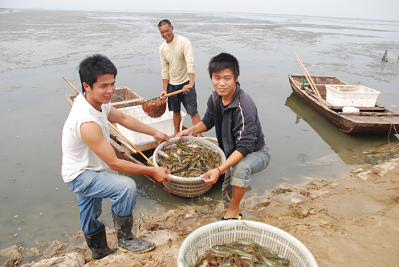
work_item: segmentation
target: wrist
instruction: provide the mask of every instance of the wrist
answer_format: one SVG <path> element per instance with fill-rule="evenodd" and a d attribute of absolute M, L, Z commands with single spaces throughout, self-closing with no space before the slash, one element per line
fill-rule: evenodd
<path fill-rule="evenodd" d="M 151 177 L 155 177 L 156 173 L 155 167 L 147 167 L 149 168 L 148 171 L 150 173 L 148 173 Z"/>
<path fill-rule="evenodd" d="M 220 167 L 217 167 L 217 169 L 219 173 L 219 175 L 223 175 L 224 174 L 224 170 Z"/>

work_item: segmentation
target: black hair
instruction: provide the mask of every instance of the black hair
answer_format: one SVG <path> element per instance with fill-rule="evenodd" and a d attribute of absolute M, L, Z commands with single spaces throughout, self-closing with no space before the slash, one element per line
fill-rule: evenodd
<path fill-rule="evenodd" d="M 102 75 L 109 74 L 114 75 L 115 78 L 117 74 L 117 69 L 113 63 L 105 56 L 98 54 L 94 54 L 96 55 L 89 56 L 82 61 L 79 66 L 79 74 L 81 82 L 82 88 L 82 93 L 86 92 L 83 86 L 84 82 L 91 87 L 96 82 L 98 77 Z"/>
<path fill-rule="evenodd" d="M 168 24 L 166 25 L 172 26 L 171 22 L 169 21 L 171 20 L 165 19 L 164 19 L 160 21 L 159 20 L 158 27 L 159 28 L 162 26 Z"/>
<path fill-rule="evenodd" d="M 230 69 L 233 73 L 236 79 L 239 75 L 239 63 L 237 59 L 232 55 L 227 53 L 220 53 L 212 58 L 209 63 L 208 68 L 209 74 L 212 79 L 212 75 L 214 72 L 218 72 L 225 69 Z"/>

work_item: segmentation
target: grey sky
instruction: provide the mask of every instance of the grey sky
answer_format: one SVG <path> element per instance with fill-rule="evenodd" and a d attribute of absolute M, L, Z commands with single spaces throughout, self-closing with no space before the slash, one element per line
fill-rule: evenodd
<path fill-rule="evenodd" d="M 380 19 L 391 20 L 399 20 L 399 0 L 202 0 L 198 1 L 182 0 L 154 0 L 140 1 L 118 0 L 36 0 L 0 0 L 0 7 L 25 8 L 63 9 L 70 10 L 101 10 L 124 11 L 166 11 L 233 12 L 250 12 L 278 14 L 290 14 L 307 15 L 339 17 Z"/>

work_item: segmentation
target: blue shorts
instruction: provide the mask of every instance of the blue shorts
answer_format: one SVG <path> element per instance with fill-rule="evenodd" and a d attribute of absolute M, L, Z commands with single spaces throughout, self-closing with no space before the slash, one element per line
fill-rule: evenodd
<path fill-rule="evenodd" d="M 191 90 L 186 93 L 182 93 L 175 96 L 168 97 L 168 104 L 169 110 L 174 112 L 175 113 L 180 113 L 181 109 L 181 102 L 185 108 L 187 113 L 191 116 L 192 116 L 198 113 L 197 108 L 197 101 L 196 99 L 197 97 L 195 89 L 195 85 Z M 167 92 L 170 93 L 181 89 L 190 82 L 188 81 L 178 85 L 174 85 L 168 84 Z"/>

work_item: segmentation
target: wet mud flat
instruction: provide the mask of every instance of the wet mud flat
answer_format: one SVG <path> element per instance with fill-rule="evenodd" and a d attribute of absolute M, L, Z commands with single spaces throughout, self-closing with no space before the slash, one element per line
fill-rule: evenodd
<path fill-rule="evenodd" d="M 282 229 L 293 235 L 304 243 L 314 255 L 320 266 L 397 266 L 399 256 L 396 251 L 399 240 L 399 157 L 372 167 L 353 170 L 337 180 L 331 181 L 316 178 L 297 186 L 283 184 L 262 195 L 249 195 L 243 203 L 243 211 L 245 219 L 267 223 Z M 35 247 L 26 248 L 15 245 L 0 251 L 1 263 L 5 266 L 21 266 L 28 267 L 50 266 L 55 263 L 67 263 L 71 266 L 175 266 L 179 247 L 186 236 L 199 227 L 208 223 L 217 221 L 223 214 L 223 204 L 214 202 L 210 200 L 209 204 L 194 206 L 184 206 L 164 212 L 136 215 L 135 230 L 139 236 L 153 240 L 158 246 L 154 251 L 138 255 L 120 251 L 97 261 L 92 261 L 82 233 L 77 233 L 69 243 L 54 241 Z M 114 229 L 107 229 L 108 241 L 111 247 L 116 247 L 117 242 Z"/>

